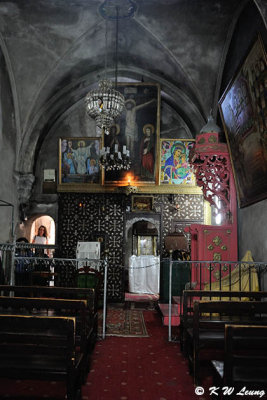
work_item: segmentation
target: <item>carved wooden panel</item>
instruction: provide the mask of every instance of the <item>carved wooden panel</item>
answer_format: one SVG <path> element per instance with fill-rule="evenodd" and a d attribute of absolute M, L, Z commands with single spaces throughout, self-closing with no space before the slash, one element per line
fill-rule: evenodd
<path fill-rule="evenodd" d="M 123 270 L 122 265 L 123 243 L 124 209 L 124 196 L 118 195 L 88 194 L 77 194 L 67 193 L 59 195 L 59 205 L 58 240 L 60 247 L 60 256 L 67 258 L 76 258 L 76 247 L 78 241 L 87 241 L 96 240 L 99 236 L 103 241 L 102 250 L 104 246 L 108 251 L 109 264 L 107 296 L 111 299 L 116 300 L 120 300 L 124 297 L 123 288 Z"/>

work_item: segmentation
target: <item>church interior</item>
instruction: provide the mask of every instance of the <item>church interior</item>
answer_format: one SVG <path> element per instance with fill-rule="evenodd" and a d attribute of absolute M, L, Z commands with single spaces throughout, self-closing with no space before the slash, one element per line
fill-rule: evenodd
<path fill-rule="evenodd" d="M 266 323 L 267 273 L 267 4 L 264 0 L 3 0 L 0 4 L 0 222 L 0 380 L 4 396 L 14 399 L 27 389 L 20 382 L 11 393 L 9 380 L 41 380 L 66 382 L 66 394 L 58 390 L 59 398 L 77 399 L 134 400 L 209 399 L 212 385 L 234 387 L 236 393 L 246 386 L 267 395 L 267 336 Z M 230 341 L 233 354 L 237 335 L 243 359 L 247 356 L 258 369 L 248 380 L 241 374 L 229 373 L 235 362 L 227 352 Z M 153 358 L 158 346 L 171 360 L 173 379 L 163 367 L 158 381 L 144 372 L 152 364 L 168 366 L 168 362 Z M 127 379 L 123 380 L 123 372 L 112 375 L 106 365 L 112 365 L 109 357 L 119 363 L 128 362 Z M 127 318 L 127 336 L 117 329 L 120 318 Z M 29 343 L 29 355 L 18 341 L 22 331 Z M 59 342 L 51 337 L 52 330 L 64 343 L 64 358 Z M 122 355 L 127 351 L 127 360 L 114 357 L 115 346 Z M 37 347 L 32 332 L 37 332 L 43 345 Z M 142 369 L 141 379 L 134 373 L 135 367 Z M 43 397 L 53 398 L 41 385 Z M 250 350 L 242 350 L 242 337 Z M 103 376 L 108 377 L 110 385 L 102 384 Z M 147 385 L 136 384 L 145 377 Z M 43 361 L 36 366 L 36 356 Z M 200 334 L 207 331 L 206 341 Z M 257 358 L 260 346 L 262 359 Z M 27 374 L 22 368 L 28 364 Z"/>

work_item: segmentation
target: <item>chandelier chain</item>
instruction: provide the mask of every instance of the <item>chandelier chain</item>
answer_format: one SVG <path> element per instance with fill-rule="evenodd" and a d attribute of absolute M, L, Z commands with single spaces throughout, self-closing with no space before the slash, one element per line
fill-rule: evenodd
<path fill-rule="evenodd" d="M 105 80 L 107 80 L 107 50 L 108 46 L 107 39 L 107 19 L 105 22 Z"/>
<path fill-rule="evenodd" d="M 118 67 L 118 27 L 119 22 L 118 13 L 118 5 L 116 8 L 116 16 L 117 14 L 116 23 L 116 32 L 115 49 L 115 90 L 117 89 L 117 85 Z"/>
<path fill-rule="evenodd" d="M 96 125 L 101 128 L 106 135 L 109 135 L 112 130 L 112 127 L 116 126 L 116 118 L 119 117 L 125 108 L 125 99 L 122 93 L 117 90 L 118 82 L 117 83 L 118 69 L 118 49 L 119 27 L 119 7 L 116 5 L 116 17 L 115 40 L 115 81 L 113 86 L 111 81 L 107 79 L 107 67 L 108 45 L 108 36 L 107 32 L 108 28 L 108 22 L 106 18 L 105 27 L 105 73 L 104 78 L 99 83 L 99 89 L 94 89 L 89 92 L 85 98 L 86 110 L 89 116 L 95 119 Z M 106 171 L 123 170 L 129 170 L 131 165 L 130 152 L 124 144 L 120 150 L 119 147 L 119 143 L 113 142 L 111 138 L 110 145 L 105 146 L 100 149 L 100 154 L 99 163 Z"/>

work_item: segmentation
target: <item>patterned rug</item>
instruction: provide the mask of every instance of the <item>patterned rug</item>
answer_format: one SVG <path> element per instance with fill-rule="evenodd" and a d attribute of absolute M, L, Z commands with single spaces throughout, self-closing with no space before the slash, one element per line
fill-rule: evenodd
<path fill-rule="evenodd" d="M 133 309 L 126 309 L 115 307 L 108 306 L 107 310 L 106 323 L 106 336 L 134 337 L 149 337 L 146 327 L 142 311 Z M 101 336 L 102 334 L 103 318 L 102 311 L 98 311 L 98 335 Z"/>

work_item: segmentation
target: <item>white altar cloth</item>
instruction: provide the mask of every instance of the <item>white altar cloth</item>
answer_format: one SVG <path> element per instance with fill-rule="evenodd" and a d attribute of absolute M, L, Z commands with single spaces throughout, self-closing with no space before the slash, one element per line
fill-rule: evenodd
<path fill-rule="evenodd" d="M 134 256 L 134 255 L 130 257 L 129 264 L 129 291 L 133 293 L 141 293 L 158 294 L 159 292 L 160 261 L 160 257 L 151 255 L 147 256 Z"/>

